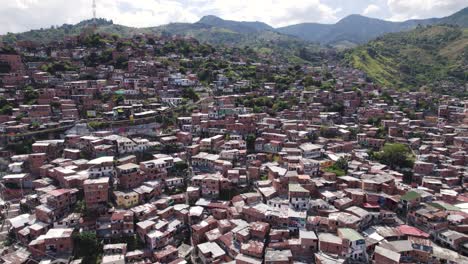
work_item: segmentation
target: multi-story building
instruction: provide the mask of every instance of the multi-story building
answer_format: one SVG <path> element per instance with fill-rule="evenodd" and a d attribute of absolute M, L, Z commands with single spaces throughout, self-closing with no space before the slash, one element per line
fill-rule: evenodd
<path fill-rule="evenodd" d="M 94 208 L 103 207 L 107 206 L 109 199 L 109 178 L 105 177 L 101 177 L 103 178 L 85 180 L 83 185 L 84 191 L 84 196 L 87 208 Z"/>

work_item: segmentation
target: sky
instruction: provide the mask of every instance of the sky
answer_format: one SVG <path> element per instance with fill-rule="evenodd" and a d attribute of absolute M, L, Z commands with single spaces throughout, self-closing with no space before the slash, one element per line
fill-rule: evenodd
<path fill-rule="evenodd" d="M 371 17 L 394 21 L 400 21 L 411 19 L 447 16 L 468 6 L 467 0 L 308 0 L 96 0 L 97 10 L 97 17 L 111 19 L 117 24 L 136 27 L 145 27 L 156 26 L 173 22 L 195 22 L 205 15 L 215 15 L 225 19 L 244 21 L 261 21 L 276 27 L 306 22 L 333 23 L 350 14 L 359 14 Z M 47 28 L 53 25 L 74 24 L 92 17 L 92 0 L 0 0 L 0 34 L 22 32 L 32 29 Z"/>

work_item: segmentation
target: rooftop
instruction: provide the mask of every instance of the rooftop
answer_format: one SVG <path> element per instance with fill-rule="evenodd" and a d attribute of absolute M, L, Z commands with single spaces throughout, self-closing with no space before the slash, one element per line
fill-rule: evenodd
<path fill-rule="evenodd" d="M 351 241 L 363 240 L 364 239 L 363 236 L 359 234 L 356 230 L 348 228 L 339 228 L 338 231 L 338 233 L 342 235 L 342 237 L 347 239 Z"/>

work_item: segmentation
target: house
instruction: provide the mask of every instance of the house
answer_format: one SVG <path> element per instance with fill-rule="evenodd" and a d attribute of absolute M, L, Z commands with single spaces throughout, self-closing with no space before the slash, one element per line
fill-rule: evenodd
<path fill-rule="evenodd" d="M 398 264 L 402 262 L 400 262 L 401 254 L 398 253 L 380 246 L 376 246 L 373 256 L 373 262 L 375 263 L 390 264 Z"/>
<path fill-rule="evenodd" d="M 468 235 L 456 231 L 450 230 L 444 230 L 446 231 L 439 232 L 437 235 L 436 239 L 442 243 L 442 244 L 447 246 L 455 250 L 459 250 L 462 245 L 466 242 L 468 241 Z"/>
<path fill-rule="evenodd" d="M 289 184 L 289 190 L 288 195 L 290 207 L 291 207 L 298 210 L 307 210 L 309 205 L 310 196 L 310 192 L 299 184 Z"/>
<path fill-rule="evenodd" d="M 300 148 L 302 152 L 302 156 L 307 159 L 316 159 L 321 157 L 322 155 L 322 147 L 323 146 L 310 143 L 304 143 L 299 146 L 299 150 Z"/>
<path fill-rule="evenodd" d="M 224 262 L 226 257 L 226 253 L 217 243 L 213 242 L 205 242 L 207 243 L 200 244 L 196 246 L 198 253 L 197 255 L 200 260 L 200 262 L 204 264 L 215 263 L 222 263 Z"/>
<path fill-rule="evenodd" d="M 127 208 L 129 208 L 139 204 L 140 198 L 139 200 L 139 195 L 137 192 L 133 191 L 113 191 L 113 194 L 115 202 L 118 207 Z"/>
<path fill-rule="evenodd" d="M 134 188 L 141 185 L 144 181 L 145 180 L 145 176 L 140 170 L 140 166 L 136 164 L 132 163 L 126 163 L 128 164 L 123 164 L 116 167 L 116 176 L 118 183 L 119 187 L 123 189 L 129 189 Z"/>
<path fill-rule="evenodd" d="M 107 202 L 109 201 L 109 178 L 104 177 L 102 178 L 85 180 L 83 185 L 84 191 L 84 196 L 87 208 L 95 208 L 105 206 L 107 206 Z"/>
<path fill-rule="evenodd" d="M 67 255 L 71 256 L 73 249 L 73 241 L 72 237 L 73 229 L 65 228 L 53 228 L 48 231 L 45 235 L 41 235 L 30 243 L 28 247 L 34 257 L 43 257 L 48 255 L 57 256 Z"/>
<path fill-rule="evenodd" d="M 356 230 L 348 228 L 338 228 L 338 235 L 342 240 L 342 255 L 349 258 L 360 261 L 367 261 L 368 258 L 366 250 L 366 246 L 365 241 L 363 236 L 359 234 Z"/>

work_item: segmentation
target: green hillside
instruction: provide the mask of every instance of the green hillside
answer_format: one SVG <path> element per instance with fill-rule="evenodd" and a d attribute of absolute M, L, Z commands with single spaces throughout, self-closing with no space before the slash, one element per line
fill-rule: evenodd
<path fill-rule="evenodd" d="M 97 19 L 95 32 L 105 34 L 114 34 L 120 37 L 129 37 L 139 34 L 146 34 L 148 33 L 157 35 L 178 36 L 192 37 L 201 42 L 216 45 L 235 47 L 248 47 L 261 54 L 267 56 L 274 54 L 276 58 L 295 63 L 315 63 L 320 64 L 320 52 L 327 49 L 292 36 L 283 34 L 272 30 L 265 24 L 257 22 L 239 22 L 224 20 L 213 17 L 204 17 L 200 22 L 194 23 L 172 23 L 165 25 L 155 27 L 143 28 L 136 28 L 118 25 L 104 19 Z M 41 43 L 47 43 L 53 41 L 63 41 L 64 37 L 80 35 L 84 31 L 93 29 L 93 23 L 90 19 L 74 25 L 70 25 L 66 24 L 62 26 L 30 31 L 17 34 L 8 34 L 0 37 L 2 42 L 12 43 L 16 41 L 31 41 Z M 218 20 L 223 21 L 216 25 Z"/>
<path fill-rule="evenodd" d="M 31 41 L 39 43 L 46 43 L 56 41 L 62 41 L 65 37 L 78 35 L 82 33 L 84 29 L 90 28 L 92 24 L 92 20 L 86 20 L 74 25 L 69 24 L 65 24 L 61 26 L 32 30 L 26 32 L 14 34 L 9 33 L 0 37 L 0 41 L 8 43 L 12 43 L 16 41 Z M 117 34 L 123 36 L 127 36 L 133 34 L 133 28 L 123 26 L 114 24 L 110 21 L 103 19 L 97 19 L 96 23 L 98 32 L 105 32 L 109 34 Z"/>
<path fill-rule="evenodd" d="M 439 92 L 456 92 L 460 94 L 467 94 L 462 86 L 468 81 L 468 29 L 455 26 L 440 25 L 436 26 L 419 27 L 410 31 L 388 34 L 366 44 L 346 52 L 344 56 L 345 62 L 366 72 L 370 78 L 382 85 L 389 87 L 415 89 L 425 86 L 435 89 Z"/>

